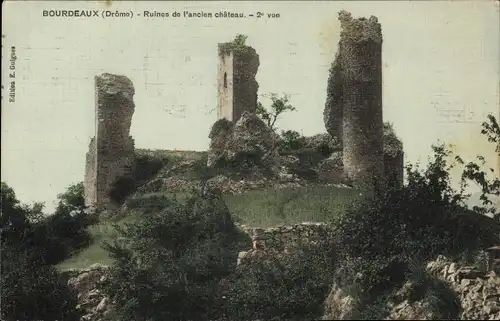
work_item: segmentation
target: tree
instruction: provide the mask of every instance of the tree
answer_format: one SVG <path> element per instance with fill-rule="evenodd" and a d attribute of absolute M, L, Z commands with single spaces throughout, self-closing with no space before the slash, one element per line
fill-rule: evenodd
<path fill-rule="evenodd" d="M 256 114 L 263 120 L 264 120 L 269 127 L 274 130 L 275 128 L 275 124 L 278 118 L 284 113 L 288 111 L 296 111 L 296 108 L 289 103 L 290 96 L 286 94 L 280 97 L 275 93 L 271 93 L 270 96 L 272 103 L 269 110 L 264 107 L 262 103 L 258 102 L 256 109 Z"/>
<path fill-rule="evenodd" d="M 479 163 L 473 162 L 468 162 L 466 165 L 460 156 L 456 156 L 455 159 L 459 164 L 465 164 L 465 168 L 462 174 L 461 185 L 461 189 L 464 190 L 468 185 L 468 180 L 478 185 L 481 189 L 481 194 L 480 199 L 482 202 L 483 206 L 474 206 L 473 209 L 478 212 L 484 214 L 490 213 L 499 220 L 500 218 L 500 210 L 497 205 L 492 202 L 490 198 L 492 196 L 500 196 L 500 179 L 498 176 L 493 179 L 488 179 L 488 173 L 482 170 L 485 165 L 485 159 L 481 156 L 476 156 Z M 482 123 L 482 127 L 481 134 L 485 135 L 489 142 L 496 144 L 495 151 L 500 158 L 500 128 L 496 119 L 492 114 L 488 115 L 488 120 Z M 496 171 L 492 168 L 488 170 L 493 173 Z"/>
<path fill-rule="evenodd" d="M 11 187 L 2 181 L 1 186 L 1 195 L 2 199 L 0 223 L 1 233 L 0 285 L 2 299 L 1 316 L 2 320 L 78 320 L 78 316 L 74 312 L 76 298 L 71 293 L 64 281 L 60 276 L 55 267 L 47 265 L 51 250 L 51 245 L 59 244 L 59 242 L 48 243 L 50 233 L 48 227 L 50 223 L 47 218 L 41 215 L 42 203 L 36 203 L 32 206 L 25 205 L 20 203 Z"/>
<path fill-rule="evenodd" d="M 22 206 L 17 198 L 13 189 L 5 183 L 1 181 L 1 205 L 0 224 L 2 248 L 6 245 L 9 245 L 21 247 L 25 244 L 28 236 L 32 228 L 32 225 L 29 219 L 29 213 L 26 208 Z"/>
<path fill-rule="evenodd" d="M 46 217 L 41 221 L 34 225 L 35 238 L 37 243 L 43 246 L 44 260 L 45 264 L 57 264 L 70 256 L 75 251 L 88 246 L 91 242 L 91 236 L 87 229 L 90 226 L 98 222 L 97 214 L 88 212 L 84 199 L 84 186 L 82 181 L 71 185 L 67 188 L 65 192 L 58 195 L 58 204 L 54 213 Z"/>
<path fill-rule="evenodd" d="M 231 272 L 236 262 L 236 251 L 232 246 L 236 230 L 228 210 L 222 199 L 208 195 L 190 197 L 185 203 L 174 198 L 166 197 L 150 199 L 154 204 L 150 203 L 148 207 L 155 210 L 139 216 L 137 221 L 122 228 L 118 227 L 119 236 L 113 242 L 105 245 L 114 261 L 111 270 L 111 276 L 105 288 L 106 293 L 116 302 L 119 320 L 206 320 L 219 318 L 220 296 L 216 293 L 220 279 Z"/>
<path fill-rule="evenodd" d="M 486 135 L 487 138 L 489 142 L 496 143 L 497 145 L 495 150 L 500 156 L 500 127 L 496 119 L 493 115 L 489 114 L 487 117 L 488 121 L 482 123 L 482 129 L 481 133 L 485 135 Z"/>
<path fill-rule="evenodd" d="M 58 205 L 55 212 L 62 211 L 66 211 L 71 212 L 76 211 L 80 212 L 86 209 L 84 197 L 84 187 L 83 182 L 81 182 L 70 185 L 64 193 L 61 193 L 57 195 L 58 201 Z"/>

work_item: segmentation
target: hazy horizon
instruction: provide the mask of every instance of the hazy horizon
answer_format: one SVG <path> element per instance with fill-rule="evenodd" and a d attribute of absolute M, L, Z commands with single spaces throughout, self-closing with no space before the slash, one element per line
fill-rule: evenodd
<path fill-rule="evenodd" d="M 323 119 L 328 71 L 338 45 L 340 26 L 337 16 L 340 10 L 350 11 L 354 17 L 378 16 L 383 32 L 383 96 L 384 120 L 393 123 L 396 134 L 403 140 L 406 163 L 425 162 L 431 153 L 431 145 L 439 140 L 454 146 L 452 150 L 468 161 L 482 154 L 490 166 L 499 169 L 500 164 L 493 145 L 480 135 L 481 124 L 489 113 L 500 119 L 499 8 L 493 1 L 413 2 L 250 2 L 114 2 L 108 7 L 102 3 L 45 1 L 41 2 L 3 2 L 2 77 L 7 82 L 10 48 L 16 46 L 16 102 L 8 103 L 8 88 L 2 95 L 2 180 L 11 186 L 22 202 L 44 201 L 50 213 L 57 195 L 72 183 L 83 181 L 87 148 L 94 133 L 94 76 L 105 72 L 128 76 L 135 86 L 135 108 L 131 130 L 137 148 L 181 150 L 206 150 L 209 144 L 208 133 L 217 115 L 217 44 L 232 40 L 237 33 L 248 35 L 247 44 L 255 48 L 260 57 L 258 73 L 259 94 L 288 93 L 297 111 L 283 116 L 277 124 L 280 129 L 292 129 L 308 135 L 326 132 Z M 121 18 L 113 19 L 43 18 L 42 10 L 79 9 L 170 12 L 175 11 L 215 11 L 280 13 L 280 18 L 202 19 Z"/>

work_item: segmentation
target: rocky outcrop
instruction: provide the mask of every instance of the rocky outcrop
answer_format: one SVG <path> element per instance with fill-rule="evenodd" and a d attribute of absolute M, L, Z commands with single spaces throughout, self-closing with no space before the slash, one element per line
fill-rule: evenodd
<path fill-rule="evenodd" d="M 111 321 L 114 316 L 112 304 L 110 299 L 103 294 L 102 289 L 102 285 L 106 280 L 108 267 L 100 264 L 94 264 L 89 267 L 84 269 L 74 269 L 62 272 L 69 277 L 68 284 L 71 290 L 76 292 L 78 300 L 77 310 L 82 314 L 81 321 Z"/>
<path fill-rule="evenodd" d="M 241 117 L 236 123 L 232 132 L 231 139 L 227 142 L 226 159 L 229 162 L 237 162 L 246 160 L 250 158 L 269 169 L 276 167 L 279 157 L 278 153 L 279 139 L 278 135 L 270 128 L 254 113 L 244 112 Z"/>
<path fill-rule="evenodd" d="M 494 270 L 488 270 L 485 259 L 483 269 L 476 266 L 463 266 L 440 255 L 436 260 L 428 263 L 419 281 L 409 279 L 403 286 L 388 297 L 385 306 L 378 306 L 386 320 L 424 320 L 447 319 L 474 320 L 480 319 L 485 320 L 500 320 L 500 277 Z M 325 302 L 323 320 L 344 320 L 354 317 L 364 309 L 368 308 L 361 305 L 342 287 L 336 282 L 332 287 L 329 295 Z"/>
<path fill-rule="evenodd" d="M 355 299 L 342 287 L 338 283 L 334 283 L 331 288 L 329 293 L 325 301 L 324 314 L 320 320 L 341 320 L 356 319 L 351 317 L 356 311 L 357 307 L 357 303 Z"/>
<path fill-rule="evenodd" d="M 346 177 L 343 170 L 342 152 L 337 152 L 332 153 L 329 158 L 325 159 L 319 163 L 316 169 L 318 174 L 318 180 L 321 182 L 346 182 Z"/>
<path fill-rule="evenodd" d="M 328 133 L 317 134 L 312 136 L 308 136 L 304 137 L 305 141 L 305 148 L 313 150 L 319 152 L 323 152 L 326 156 L 330 155 L 333 151 L 341 151 L 341 144 L 339 139 L 335 137 Z"/>
<path fill-rule="evenodd" d="M 213 125 L 210 134 L 209 133 L 210 143 L 207 164 L 208 167 L 215 167 L 224 162 L 226 154 L 226 144 L 231 138 L 234 123 L 230 121 L 225 118 L 223 118 L 216 121 Z"/>
<path fill-rule="evenodd" d="M 459 319 L 466 320 L 482 319 L 485 320 L 500 320 L 500 276 L 493 270 L 487 271 L 487 265 L 482 269 L 476 266 L 462 266 L 441 256 L 435 261 L 431 262 L 426 266 L 429 271 L 448 283 L 451 287 L 459 296 L 462 309 Z"/>
<path fill-rule="evenodd" d="M 208 166 L 217 166 L 218 161 L 220 166 L 228 165 L 234 167 L 256 166 L 260 168 L 275 174 L 279 173 L 279 156 L 278 152 L 279 144 L 279 136 L 260 119 L 256 114 L 245 111 L 232 128 L 227 128 L 212 136 L 211 139 Z"/>

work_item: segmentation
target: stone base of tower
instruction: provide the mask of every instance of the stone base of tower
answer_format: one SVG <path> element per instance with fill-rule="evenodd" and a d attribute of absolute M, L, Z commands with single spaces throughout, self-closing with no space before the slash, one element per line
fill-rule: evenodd
<path fill-rule="evenodd" d="M 85 199 L 85 205 L 91 207 L 96 210 L 104 210 L 111 202 L 110 192 L 114 184 L 119 178 L 132 174 L 135 166 L 135 161 L 134 142 L 131 136 L 129 138 L 127 144 L 124 148 L 115 151 L 105 150 L 96 153 L 95 142 L 94 138 L 90 144 L 89 151 L 86 155 L 86 172 L 84 181 Z"/>

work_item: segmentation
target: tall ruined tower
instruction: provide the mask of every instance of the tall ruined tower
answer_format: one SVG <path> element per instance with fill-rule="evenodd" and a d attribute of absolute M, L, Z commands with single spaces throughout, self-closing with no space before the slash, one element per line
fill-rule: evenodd
<path fill-rule="evenodd" d="M 223 43 L 218 45 L 219 64 L 218 69 L 218 119 L 225 118 L 231 121 L 236 122 L 244 111 L 255 112 L 257 103 L 258 84 L 255 78 L 260 63 L 259 57 L 254 48 L 245 45 L 235 46 L 234 43 Z"/>
<path fill-rule="evenodd" d="M 383 140 L 382 93 L 382 40 L 381 27 L 376 17 L 353 19 L 350 13 L 342 11 L 338 14 L 341 25 L 341 33 L 338 51 L 330 71 L 327 90 L 327 99 L 324 115 L 325 126 L 330 134 L 339 138 L 342 143 L 343 151 L 343 165 L 346 176 L 356 185 L 367 185 L 371 187 L 380 188 L 383 184 L 384 163 Z"/>
<path fill-rule="evenodd" d="M 109 202 L 109 190 L 116 179 L 131 172 L 134 165 L 134 140 L 129 134 L 135 106 L 133 99 L 135 92 L 132 82 L 126 76 L 114 75 L 106 73 L 95 77 L 96 121 L 96 133 L 89 146 L 89 151 L 86 155 L 86 166 L 84 183 L 85 191 L 85 202 L 87 206 L 91 206 L 98 210 L 104 208 Z"/>
<path fill-rule="evenodd" d="M 339 45 L 340 70 L 343 80 L 342 96 L 343 106 L 343 160 L 345 173 L 356 183 L 379 187 L 382 179 L 384 170 L 382 98 L 382 40 L 381 27 L 376 17 L 353 19 L 349 13 L 341 12 L 339 18 L 341 25 L 341 37 Z"/>

